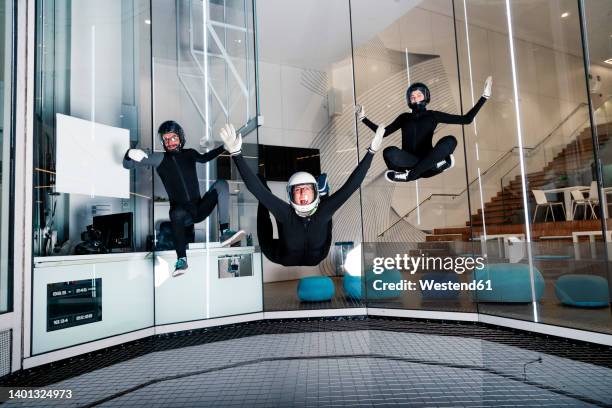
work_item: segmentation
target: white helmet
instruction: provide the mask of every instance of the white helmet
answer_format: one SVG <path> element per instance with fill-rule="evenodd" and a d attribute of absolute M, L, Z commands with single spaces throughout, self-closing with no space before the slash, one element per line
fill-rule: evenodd
<path fill-rule="evenodd" d="M 287 191 L 290 204 L 294 209 L 297 215 L 304 217 L 312 215 L 317 209 L 320 199 L 318 192 L 317 183 L 316 179 L 309 173 L 305 172 L 297 172 L 290 177 L 287 186 Z M 310 204 L 302 205 L 298 204 L 293 201 L 293 190 L 296 185 L 312 185 L 314 194 L 314 199 Z"/>

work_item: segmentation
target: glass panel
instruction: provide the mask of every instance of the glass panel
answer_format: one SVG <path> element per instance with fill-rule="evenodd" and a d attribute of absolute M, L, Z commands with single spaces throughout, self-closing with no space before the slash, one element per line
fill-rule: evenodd
<path fill-rule="evenodd" d="M 159 133 L 155 137 L 157 149 L 164 158 L 154 176 L 155 182 L 154 224 L 157 241 L 155 248 L 155 318 L 158 325 L 216 317 L 258 312 L 262 311 L 261 276 L 261 256 L 252 245 L 252 235 L 256 229 L 254 220 L 256 209 L 251 195 L 243 187 L 227 153 L 222 149 L 218 131 L 227 123 L 233 123 L 245 139 L 242 150 L 246 159 L 256 165 L 258 156 L 256 132 L 252 132 L 256 123 L 253 24 L 253 6 L 251 1 L 194 1 L 184 0 L 173 2 L 153 1 L 153 56 L 154 128 L 157 132 L 165 121 L 175 121 L 182 127 L 186 141 L 181 153 L 164 152 Z M 197 163 L 190 159 L 187 170 L 178 170 L 172 163 L 173 159 L 184 163 L 184 155 L 196 155 Z M 222 247 L 221 243 L 242 230 L 236 245 L 248 245 L 237 248 Z M 175 183 L 190 191 L 193 196 L 186 200 L 181 191 L 170 191 Z M 184 257 L 189 268 L 175 271 L 177 259 Z M 193 170 L 197 173 L 197 178 L 179 178 Z M 184 240 L 176 240 L 177 232 L 184 236 Z M 177 306 L 176 301 L 179 297 L 183 300 Z M 167 183 L 162 183 L 161 173 Z"/>
<path fill-rule="evenodd" d="M 380 11 L 374 12 L 368 0 L 351 1 L 355 62 L 355 83 L 357 103 L 363 105 L 369 121 L 390 128 L 395 131 L 384 139 L 383 154 L 376 157 L 363 190 L 364 238 L 371 243 L 365 258 L 369 307 L 476 312 L 476 307 L 469 290 L 438 290 L 421 285 L 444 283 L 468 283 L 471 274 L 461 272 L 461 263 L 474 255 L 469 237 L 470 231 L 466 223 L 469 198 L 466 183 L 463 130 L 456 115 L 452 121 L 431 111 L 455 115 L 465 114 L 474 104 L 463 99 L 465 107 L 461 112 L 462 98 L 458 74 L 452 1 L 421 2 L 417 5 L 410 1 L 382 1 Z M 374 257 L 393 258 L 397 256 L 415 261 L 428 260 L 424 265 L 410 268 L 405 265 L 385 270 L 380 276 L 385 283 L 400 279 L 410 282 L 411 288 L 386 293 L 370 286 L 376 274 L 373 270 Z M 428 113 L 407 107 L 407 90 L 410 84 L 425 83 L 430 93 L 430 100 L 426 107 Z M 412 181 L 389 183 L 384 174 L 390 169 L 400 172 L 408 170 Z M 373 134 L 364 121 L 358 128 L 360 140 L 370 140 Z M 452 155 L 455 166 L 450 167 Z"/>
<path fill-rule="evenodd" d="M 475 297 L 478 301 L 478 312 L 527 320 L 533 320 L 531 297 L 530 265 L 527 259 L 525 243 L 526 239 L 521 178 L 521 155 L 525 154 L 526 139 L 516 129 L 522 118 L 516 107 L 514 72 L 518 71 L 518 75 L 526 75 L 531 67 L 522 57 L 522 46 L 509 28 L 505 1 L 488 1 L 455 1 L 459 47 L 459 58 L 465 107 L 469 108 L 479 98 L 486 93 L 485 79 L 492 76 L 491 95 L 478 116 L 471 125 L 465 127 L 469 184 L 472 236 L 478 252 L 485 260 L 485 267 L 474 273 L 474 277 L 483 278 L 491 290 L 476 290 Z M 509 176 L 513 183 L 503 183 Z M 537 109 L 539 105 L 535 104 L 529 109 Z"/>
<path fill-rule="evenodd" d="M 521 100 L 522 132 L 526 148 L 525 167 L 532 243 L 531 254 L 534 269 L 537 321 L 544 323 L 597 331 L 610 331 L 611 318 L 609 312 L 591 310 L 583 308 L 598 296 L 596 286 L 605 285 L 605 256 L 600 243 L 600 252 L 593 257 L 585 255 L 595 248 L 589 249 L 589 239 L 602 238 L 602 229 L 594 161 L 594 148 L 588 112 L 588 101 L 583 60 L 578 2 L 542 1 L 511 3 L 511 14 L 518 17 L 514 21 L 515 43 L 519 64 L 518 88 Z M 535 32 L 540 36 L 540 44 L 534 45 L 520 40 Z"/>
<path fill-rule="evenodd" d="M 37 42 L 35 97 L 34 188 L 33 246 L 34 262 L 32 285 L 33 323 L 32 353 L 38 353 L 151 326 L 153 322 L 153 271 L 151 259 L 147 254 L 153 242 L 151 214 L 153 199 L 150 169 L 137 169 L 131 172 L 122 167 L 123 158 L 129 147 L 151 148 L 150 45 L 150 14 L 148 1 L 94 1 L 40 0 L 36 2 Z M 102 296 L 101 311 L 93 304 L 84 309 L 84 302 L 73 302 L 82 295 L 82 289 Z M 100 282 L 91 287 L 74 287 L 71 282 Z M 62 297 L 55 314 L 49 314 L 57 296 Z"/>
<path fill-rule="evenodd" d="M 13 3 L 8 1 L 0 2 L 0 178 L 1 193 L 0 202 L 0 314 L 12 310 L 12 273 L 9 269 L 12 250 L 10 242 L 12 230 L 10 221 L 12 217 L 10 204 L 13 188 L 13 166 L 11 158 L 11 141 L 13 137 L 11 129 L 12 119 L 12 95 L 13 85 L 12 81 L 13 63 L 12 59 L 13 41 Z"/>
<path fill-rule="evenodd" d="M 478 184 L 471 185 L 474 233 L 488 243 L 482 247 L 491 263 L 497 264 L 488 272 L 495 290 L 496 281 L 509 285 L 504 294 L 490 293 L 480 297 L 479 312 L 589 330 L 609 330 L 609 313 L 584 309 L 586 304 L 571 303 L 566 297 L 587 295 L 568 295 L 566 287 L 586 287 L 592 282 L 605 283 L 606 272 L 603 251 L 596 243 L 602 237 L 589 115 L 577 3 L 559 1 L 468 1 L 456 3 L 456 9 L 464 22 L 460 39 L 460 61 L 470 75 L 467 82 L 475 94 L 474 85 L 487 67 L 494 81 L 491 109 L 473 126 L 474 156 L 469 160 L 471 173 L 478 175 Z M 596 114 L 606 117 L 604 108 Z"/>
<path fill-rule="evenodd" d="M 288 201 L 287 181 L 295 171 L 306 171 L 319 178 L 320 173 L 327 173 L 330 196 L 339 191 L 362 158 L 371 139 L 370 134 L 358 143 L 355 132 L 349 1 L 262 1 L 257 3 L 258 51 L 258 72 L 261 95 L 261 113 L 265 120 L 258 133 L 261 152 L 265 153 L 259 169 L 272 192 L 283 201 Z M 269 225 L 269 212 L 263 207 L 258 219 L 259 236 L 257 241 L 267 256 L 264 260 L 264 303 L 266 311 L 305 309 L 330 309 L 362 306 L 361 301 L 347 296 L 343 290 L 344 263 L 349 255 L 359 260 L 362 237 L 359 192 L 344 199 L 329 224 L 323 214 L 330 214 L 330 206 L 326 205 L 327 197 L 323 197 L 309 224 L 305 217 L 302 222 L 287 203 L 286 210 L 290 211 L 291 223 L 278 228 L 279 220 Z M 353 272 L 359 275 L 361 269 L 358 265 Z M 288 225 L 296 225 L 295 230 L 288 230 Z"/>
<path fill-rule="evenodd" d="M 590 188 L 586 197 L 594 206 L 596 216 L 605 220 L 604 226 L 605 238 L 599 241 L 600 237 L 595 237 L 596 242 L 580 243 L 580 247 L 588 246 L 589 250 L 580 251 L 587 260 L 579 272 L 581 276 L 577 286 L 580 290 L 585 290 L 585 285 L 593 284 L 588 301 L 596 301 L 599 307 L 594 310 L 575 312 L 570 319 L 572 326 L 579 325 L 587 330 L 612 333 L 612 317 L 609 304 L 612 297 L 612 266 L 609 260 L 612 253 L 611 241 L 610 194 L 612 190 L 612 151 L 610 140 L 612 133 L 612 33 L 607 30 L 612 12 L 612 3 L 604 1 L 581 1 L 585 41 L 588 51 L 587 57 L 588 80 L 590 95 L 591 120 L 590 133 L 598 145 L 597 153 L 601 176 L 598 195 Z M 592 166 L 593 181 L 596 179 L 595 166 Z M 608 306 L 605 306 L 607 289 Z M 593 260 L 593 250 L 598 258 Z M 582 81 L 586 86 L 586 80 Z"/>

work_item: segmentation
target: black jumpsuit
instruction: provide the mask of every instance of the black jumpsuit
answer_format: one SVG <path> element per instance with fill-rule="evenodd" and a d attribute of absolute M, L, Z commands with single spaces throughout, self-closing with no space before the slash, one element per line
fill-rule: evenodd
<path fill-rule="evenodd" d="M 209 216 L 216 206 L 219 211 L 219 224 L 229 224 L 229 187 L 226 180 L 217 180 L 204 196 L 200 197 L 199 183 L 196 170 L 196 163 L 205 163 L 214 159 L 224 152 L 224 147 L 220 146 L 208 152 L 202 154 L 193 149 L 184 149 L 179 152 L 160 152 L 150 153 L 139 162 L 131 160 L 126 152 L 123 161 L 123 167 L 129 169 L 143 166 L 155 168 L 167 192 L 170 204 L 169 216 L 172 225 L 177 257 L 186 257 L 187 235 L 190 235 L 193 229 L 193 224 L 200 222 Z"/>
<path fill-rule="evenodd" d="M 332 216 L 350 197 L 359 187 L 366 175 L 372 161 L 373 153 L 368 151 L 357 167 L 351 174 L 343 186 L 333 194 L 320 202 L 315 213 L 308 217 L 302 217 L 298 215 L 290 204 L 276 197 L 247 165 L 241 154 L 233 155 L 234 161 L 247 187 L 260 203 L 258 211 L 258 233 L 259 243 L 263 253 L 270 261 L 286 266 L 316 266 L 328 255 L 331 244 L 332 234 Z M 275 217 L 277 225 L 279 238 L 273 239 L 273 234 L 269 213 Z"/>
<path fill-rule="evenodd" d="M 400 149 L 394 146 L 385 148 L 383 152 L 383 157 L 389 169 L 399 172 L 410 170 L 408 181 L 424 177 L 431 177 L 440 173 L 444 170 L 436 167 L 437 163 L 448 158 L 453 152 L 458 144 L 454 136 L 444 136 L 432 148 L 432 142 L 434 131 L 439 123 L 452 124 L 470 124 L 487 99 L 481 97 L 474 107 L 466 115 L 457 115 L 436 111 L 425 110 L 421 112 L 403 113 L 396 118 L 393 122 L 385 128 L 384 138 L 401 128 L 402 136 L 402 148 Z M 362 122 L 375 132 L 378 126 L 365 117 Z"/>

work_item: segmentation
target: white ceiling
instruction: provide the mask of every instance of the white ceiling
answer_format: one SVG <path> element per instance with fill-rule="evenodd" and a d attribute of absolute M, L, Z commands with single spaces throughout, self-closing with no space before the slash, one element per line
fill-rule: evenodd
<path fill-rule="evenodd" d="M 351 0 L 349 13 L 349 0 L 257 0 L 257 5 L 259 52 L 260 58 L 265 61 L 310 68 L 323 68 L 350 55 L 351 45 L 350 15 L 353 21 L 353 44 L 357 47 L 372 38 L 414 7 L 418 7 L 442 14 L 452 16 L 451 0 Z M 514 35 L 519 38 L 581 57 L 582 52 L 576 0 L 512 0 L 511 5 Z M 587 0 L 585 13 L 588 26 L 588 33 L 591 62 L 610 68 L 603 60 L 612 57 L 612 0 Z M 505 0 L 467 0 L 468 22 L 479 26 L 501 32 L 507 32 Z M 457 18 L 463 20 L 463 0 L 456 0 Z M 561 18 L 561 14 L 566 11 L 570 13 L 567 18 Z"/>
<path fill-rule="evenodd" d="M 355 30 L 353 41 L 355 48 L 366 42 L 416 5 L 422 0 L 351 0 L 351 14 L 349 14 L 349 0 L 257 0 L 256 5 L 259 51 L 259 57 L 264 61 L 310 68 L 324 68 L 349 56 L 351 52 L 351 44 L 350 15 L 354 21 L 369 22 L 367 26 L 360 25 L 359 30 Z"/>
<path fill-rule="evenodd" d="M 577 0 L 513 0 L 510 2 L 513 31 L 515 37 L 557 50 L 581 57 L 582 51 Z M 592 63 L 600 64 L 610 69 L 610 65 L 603 64 L 604 59 L 612 58 L 612 0 L 587 0 L 585 12 L 586 18 L 589 50 Z M 499 0 L 467 0 L 466 5 L 469 23 L 507 34 L 507 21 L 505 1 Z M 463 21 L 463 0 L 456 0 L 457 17 Z M 422 8 L 428 8 L 428 1 L 423 1 Z M 560 17 L 565 11 L 570 14 L 564 18 Z"/>

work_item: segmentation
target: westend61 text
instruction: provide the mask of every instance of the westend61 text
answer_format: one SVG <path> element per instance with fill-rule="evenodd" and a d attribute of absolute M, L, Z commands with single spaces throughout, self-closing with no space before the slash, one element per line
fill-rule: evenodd
<path fill-rule="evenodd" d="M 491 281 L 489 280 L 475 280 L 468 282 L 455 282 L 451 281 L 443 282 L 436 282 L 433 280 L 419 280 L 419 286 L 421 291 L 429 291 L 433 290 L 438 291 L 475 291 L 492 290 Z M 398 282 L 384 282 L 381 280 L 375 280 L 372 285 L 374 290 L 391 291 L 397 290 L 408 291 L 417 290 L 417 286 L 416 282 L 406 280 L 402 280 Z"/>

